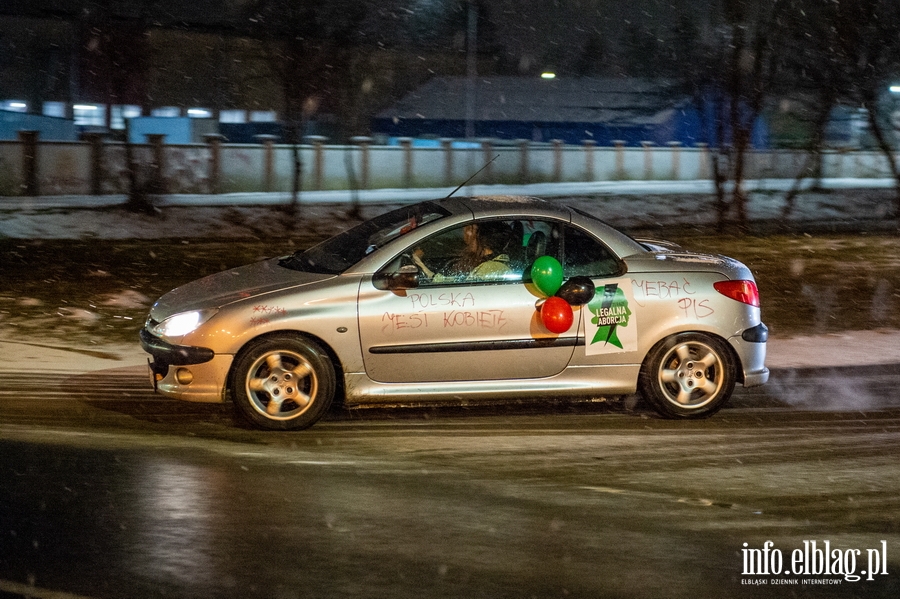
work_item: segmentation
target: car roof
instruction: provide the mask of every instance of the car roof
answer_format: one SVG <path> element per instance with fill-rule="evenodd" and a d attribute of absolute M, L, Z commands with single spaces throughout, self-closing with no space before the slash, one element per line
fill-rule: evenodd
<path fill-rule="evenodd" d="M 432 202 L 454 214 L 473 213 L 476 217 L 495 216 L 525 216 L 554 218 L 571 221 L 571 213 L 568 208 L 542 199 L 528 196 L 502 195 L 487 195 L 485 196 L 459 197 L 446 198 Z"/>
<path fill-rule="evenodd" d="M 629 236 L 594 216 L 573 209 L 564 205 L 529 196 L 505 195 L 488 195 L 468 197 L 452 197 L 430 202 L 450 212 L 453 216 L 467 218 L 488 218 L 492 217 L 505 218 L 513 218 L 520 217 L 557 219 L 570 223 L 577 223 L 596 234 L 620 257 L 646 252 L 646 248 Z"/>

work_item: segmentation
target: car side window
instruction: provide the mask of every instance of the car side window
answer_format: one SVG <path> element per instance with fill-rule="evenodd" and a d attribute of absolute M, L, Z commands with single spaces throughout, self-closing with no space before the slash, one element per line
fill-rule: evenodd
<path fill-rule="evenodd" d="M 580 276 L 595 277 L 607 277 L 621 274 L 622 266 L 620 262 L 605 245 L 587 233 L 575 227 L 567 226 L 565 233 L 565 243 L 563 264 L 565 277 Z"/>
<path fill-rule="evenodd" d="M 530 268 L 537 258 L 547 255 L 562 259 L 565 277 L 577 276 L 606 277 L 621 273 L 621 264 L 603 244 L 582 230 L 553 221 L 529 219 L 486 219 L 475 221 L 437 233 L 410 248 L 382 270 L 395 271 L 414 265 L 419 271 L 419 286 L 484 283 L 525 282 L 530 281 Z M 486 247 L 491 250 L 484 256 L 483 251 Z M 562 242 L 565 236 L 565 253 Z"/>
<path fill-rule="evenodd" d="M 526 247 L 522 220 L 481 219 L 435 234 L 409 250 L 408 254 L 419 269 L 420 275 L 419 286 L 489 283 L 521 282 L 526 265 L 524 258 Z"/>

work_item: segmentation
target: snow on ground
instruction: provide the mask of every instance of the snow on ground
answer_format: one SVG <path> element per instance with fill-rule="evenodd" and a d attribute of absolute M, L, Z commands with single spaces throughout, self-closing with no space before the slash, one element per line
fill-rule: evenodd
<path fill-rule="evenodd" d="M 279 208 L 290 202 L 288 193 L 161 196 L 156 200 L 157 210 L 152 216 L 124 210 L 125 196 L 81 196 L 22 198 L 0 198 L 0 238 L 76 239 L 81 238 L 135 239 L 215 237 L 219 238 L 252 237 L 264 238 L 306 228 L 320 233 L 335 232 L 348 226 L 347 211 L 351 201 L 358 200 L 362 217 L 368 218 L 403 203 L 445 197 L 453 189 L 373 190 L 353 194 L 345 191 L 312 191 L 301 194 L 296 219 Z M 480 185 L 463 188 L 456 195 L 518 194 L 538 196 L 580 207 L 619 227 L 653 227 L 671 224 L 714 224 L 716 216 L 709 181 L 608 182 L 519 185 Z M 885 180 L 854 180 L 834 179 L 825 181 L 826 192 L 806 192 L 798 197 L 789 216 L 783 216 L 785 181 L 749 181 L 747 187 L 754 190 L 747 208 L 751 221 L 837 221 L 859 219 L 884 219 L 895 211 L 894 193 Z"/>

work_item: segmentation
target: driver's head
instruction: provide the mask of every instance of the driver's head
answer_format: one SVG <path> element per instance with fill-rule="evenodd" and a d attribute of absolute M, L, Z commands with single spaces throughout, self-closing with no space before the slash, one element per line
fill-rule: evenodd
<path fill-rule="evenodd" d="M 502 222 L 498 221 L 488 221 L 477 224 L 477 235 L 480 247 L 496 254 L 502 253 L 506 251 L 512 239 L 512 232 L 509 226 Z"/>

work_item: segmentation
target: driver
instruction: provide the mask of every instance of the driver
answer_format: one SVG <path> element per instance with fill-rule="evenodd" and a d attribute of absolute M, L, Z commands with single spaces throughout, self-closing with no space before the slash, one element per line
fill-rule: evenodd
<path fill-rule="evenodd" d="M 425 276 L 433 282 L 501 280 L 511 272 L 510 258 L 507 252 L 512 240 L 512 230 L 505 224 L 498 221 L 489 221 L 475 224 L 466 225 L 463 230 L 464 249 L 461 255 L 450 264 L 449 271 L 455 274 L 447 275 L 434 272 L 422 260 L 423 250 L 418 247 L 412 256 L 412 260 Z"/>

